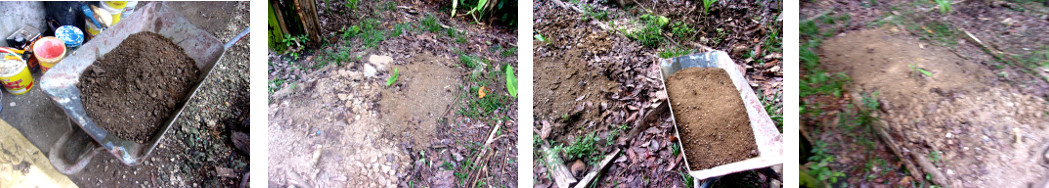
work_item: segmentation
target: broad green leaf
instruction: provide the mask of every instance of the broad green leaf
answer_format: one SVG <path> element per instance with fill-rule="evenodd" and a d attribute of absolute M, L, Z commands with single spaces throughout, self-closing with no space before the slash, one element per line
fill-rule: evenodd
<path fill-rule="evenodd" d="M 512 66 L 507 65 L 506 72 L 506 87 L 508 92 L 512 97 L 516 98 L 517 96 L 518 91 L 517 84 L 518 81 L 515 75 L 514 76 L 514 71 Z"/>
<path fill-rule="evenodd" d="M 399 69 L 397 68 L 395 68 L 393 75 L 387 79 L 386 86 L 390 86 L 391 85 L 398 79 L 399 75 Z"/>

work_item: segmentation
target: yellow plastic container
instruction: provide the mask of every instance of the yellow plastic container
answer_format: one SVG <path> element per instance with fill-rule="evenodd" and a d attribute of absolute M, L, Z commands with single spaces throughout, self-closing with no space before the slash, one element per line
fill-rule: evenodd
<path fill-rule="evenodd" d="M 99 7 L 109 13 L 112 17 L 112 23 L 109 25 L 112 26 L 116 24 L 119 23 L 123 9 L 126 5 L 126 1 L 108 1 L 104 3 Z M 110 4 L 118 4 L 116 3 L 110 3 L 113 2 L 119 2 L 119 7 L 115 7 L 115 6 Z"/>
<path fill-rule="evenodd" d="M 101 31 L 101 29 L 95 26 L 93 22 L 91 20 L 87 19 L 85 19 L 85 24 L 86 22 L 87 29 L 86 29 L 89 35 L 89 36 L 93 36 L 98 35 Z"/>
<path fill-rule="evenodd" d="M 104 5 L 114 9 L 122 9 L 126 7 L 127 5 L 127 1 L 106 1 L 102 4 Z"/>
<path fill-rule="evenodd" d="M 59 39 L 55 37 L 48 36 L 39 39 L 33 43 L 33 50 L 35 58 L 38 60 L 41 66 L 41 72 L 45 72 L 58 63 L 66 56 L 66 48 L 64 43 Z"/>
<path fill-rule="evenodd" d="M 20 95 L 29 91 L 34 86 L 34 80 L 25 61 L 15 56 L 6 56 L 0 62 L 0 83 L 2 83 L 4 88 L 9 92 L 16 95 Z M 6 58 L 8 57 L 15 57 L 17 58 Z"/>

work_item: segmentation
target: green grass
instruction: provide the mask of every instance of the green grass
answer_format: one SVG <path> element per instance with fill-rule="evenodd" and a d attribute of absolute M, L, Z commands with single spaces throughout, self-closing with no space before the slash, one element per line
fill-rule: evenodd
<path fill-rule="evenodd" d="M 606 144 L 610 146 L 614 144 L 616 138 L 628 128 L 627 124 L 622 124 L 618 126 L 613 126 L 612 129 L 609 134 L 606 138 Z"/>
<path fill-rule="evenodd" d="M 695 179 L 690 175 L 685 172 L 680 172 L 682 180 L 682 182 L 685 186 L 686 187 L 694 187 Z"/>
<path fill-rule="evenodd" d="M 935 21 L 931 21 L 923 25 L 915 24 L 909 24 L 907 30 L 918 31 L 917 35 L 922 39 L 940 42 L 942 45 L 950 47 L 957 44 L 957 40 L 955 40 L 960 33 L 949 24 Z"/>
<path fill-rule="evenodd" d="M 606 20 L 610 18 L 609 16 L 609 12 L 606 10 L 600 10 L 596 9 L 593 5 L 588 4 L 584 4 L 582 7 L 584 12 L 584 16 L 581 21 L 588 21 L 591 19 L 602 20 Z"/>
<path fill-rule="evenodd" d="M 504 57 L 510 57 L 516 55 L 517 51 L 517 47 L 516 46 L 511 48 L 505 49 L 501 52 L 501 56 Z"/>
<path fill-rule="evenodd" d="M 782 132 L 783 116 L 782 112 L 780 110 L 782 109 L 782 105 L 776 105 L 774 101 L 781 101 L 782 98 L 780 93 L 777 92 L 774 96 L 770 98 L 765 96 L 760 97 L 760 100 L 764 106 L 766 111 L 770 116 L 770 117 L 776 125 L 780 132 Z M 764 93 L 759 90 L 758 92 L 759 94 Z"/>
<path fill-rule="evenodd" d="M 1037 50 L 1029 54 L 1024 56 L 1018 55 L 1013 58 L 1020 61 L 1019 63 L 1023 65 L 1033 69 L 1038 68 L 1049 68 L 1049 46 L 1044 46 L 1042 50 Z"/>
<path fill-rule="evenodd" d="M 398 23 L 393 26 L 393 30 L 389 32 L 389 38 L 393 38 L 398 37 L 407 32 L 409 32 L 413 29 L 411 25 L 406 23 Z"/>
<path fill-rule="evenodd" d="M 952 12 L 951 4 L 951 0 L 934 0 L 937 5 L 939 8 L 941 14 L 947 14 L 951 12 Z"/>
<path fill-rule="evenodd" d="M 687 38 L 692 36 L 695 32 L 691 25 L 683 22 L 678 21 L 680 22 L 675 22 L 671 24 L 671 33 L 672 33 L 674 37 L 683 39 L 687 39 Z"/>
<path fill-rule="evenodd" d="M 427 15 L 425 18 L 420 21 L 421 27 L 427 31 L 434 33 L 440 32 L 439 31 L 443 28 L 441 28 L 439 23 L 435 16 L 431 15 Z"/>
<path fill-rule="evenodd" d="M 464 98 L 468 100 L 465 106 L 459 110 L 459 114 L 476 119 L 489 119 L 496 118 L 488 115 L 504 106 L 506 103 L 506 96 L 491 93 L 483 98 L 478 98 L 477 94 L 480 87 L 471 87 L 468 93 L 464 93 Z"/>
<path fill-rule="evenodd" d="M 665 48 L 664 50 L 659 52 L 658 55 L 661 58 L 669 58 L 676 57 L 684 55 L 688 55 L 693 53 L 696 51 L 692 49 L 678 48 Z"/>
<path fill-rule="evenodd" d="M 640 16 L 641 23 L 644 23 L 644 27 L 639 30 L 632 32 L 627 34 L 628 37 L 635 40 L 639 42 L 643 45 L 649 47 L 655 47 L 662 43 L 665 39 L 662 34 L 662 29 L 669 21 L 666 17 L 662 16 L 656 16 L 648 14 Z"/>

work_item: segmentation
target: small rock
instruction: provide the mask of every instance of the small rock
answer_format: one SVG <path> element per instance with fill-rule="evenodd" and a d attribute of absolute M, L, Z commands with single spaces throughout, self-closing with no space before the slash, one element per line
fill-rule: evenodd
<path fill-rule="evenodd" d="M 583 160 L 577 160 L 571 165 L 570 169 L 574 176 L 581 176 L 582 173 L 585 172 L 586 168 L 586 166 L 584 162 L 581 161 Z"/>
<path fill-rule="evenodd" d="M 377 72 L 377 69 L 370 64 L 365 64 L 364 69 L 364 75 L 367 77 L 372 77 L 376 76 Z"/>
<path fill-rule="evenodd" d="M 233 178 L 238 177 L 234 172 L 232 169 L 224 167 L 217 167 L 215 170 L 217 176 L 222 177 Z"/>
<path fill-rule="evenodd" d="M 389 56 L 384 56 L 370 55 L 369 60 L 368 58 L 369 63 L 377 67 L 382 68 L 389 64 L 393 62 L 393 58 Z"/>

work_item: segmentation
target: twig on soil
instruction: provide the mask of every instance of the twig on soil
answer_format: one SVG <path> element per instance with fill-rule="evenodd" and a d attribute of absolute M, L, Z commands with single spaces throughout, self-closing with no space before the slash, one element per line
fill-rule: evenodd
<path fill-rule="evenodd" d="M 566 188 L 573 183 L 578 182 L 573 176 L 569 169 L 563 164 L 563 160 L 558 156 L 557 152 L 552 151 L 550 148 L 544 145 L 542 146 L 542 150 L 545 156 L 543 161 L 546 162 L 547 167 L 549 172 L 553 178 L 558 187 Z"/>
<path fill-rule="evenodd" d="M 474 165 L 484 166 L 488 166 L 487 165 L 488 160 L 481 161 L 480 159 L 485 156 L 490 148 L 492 142 L 507 135 L 501 135 L 497 138 L 493 139 L 493 138 L 503 123 L 497 123 L 490 132 L 489 136 L 486 140 L 484 145 L 480 152 L 476 157 L 475 155 L 474 161 L 481 162 Z M 471 179 L 473 179 L 472 185 L 476 185 L 477 178 L 478 172 L 474 172 L 471 176 Z"/>
<path fill-rule="evenodd" d="M 574 188 L 583 188 L 587 187 L 590 182 L 594 181 L 598 174 L 600 174 L 608 165 L 615 158 L 619 155 L 621 149 L 616 148 L 613 152 L 609 154 L 590 172 L 585 176 L 580 181 Z"/>
<path fill-rule="evenodd" d="M 648 129 L 649 124 L 658 121 L 660 116 L 669 109 L 668 102 L 669 101 L 663 100 L 658 102 L 659 104 L 658 106 L 650 111 L 646 114 L 645 114 L 643 118 L 636 120 L 634 128 L 623 138 L 630 139 L 635 138 L 644 130 Z"/>
<path fill-rule="evenodd" d="M 924 179 L 921 174 L 922 174 L 916 166 L 913 161 L 911 161 L 908 155 L 904 155 L 901 151 L 900 147 L 886 130 L 887 124 L 884 120 L 878 120 L 871 123 L 871 125 L 875 130 L 876 134 L 905 165 L 907 170 L 908 170 L 913 178 L 917 181 L 921 181 Z M 861 110 L 865 111 L 869 111 L 873 109 L 866 109 L 862 102 L 858 100 L 852 100 L 856 104 L 855 106 Z M 853 93 L 853 99 L 859 99 L 863 97 L 857 93 Z M 870 113 L 876 113 L 878 112 L 872 111 Z"/>
<path fill-rule="evenodd" d="M 973 43 L 977 44 L 985 51 L 997 59 L 1014 66 L 1023 68 L 1024 71 L 1030 74 L 1036 73 L 1039 71 L 1027 66 L 1022 66 L 1017 60 L 1002 54 L 1005 53 L 993 47 L 979 39 L 974 35 L 966 30 L 962 28 L 957 28 L 966 34 L 966 39 Z M 1049 78 L 1042 76 L 1038 74 L 1041 79 L 1046 82 L 1049 82 Z"/>
<path fill-rule="evenodd" d="M 929 174 L 931 178 L 930 180 L 934 183 L 939 185 L 948 186 L 952 186 L 947 179 L 940 170 L 937 169 L 935 165 L 921 154 L 912 151 L 911 155 L 915 159 L 925 172 Z"/>

